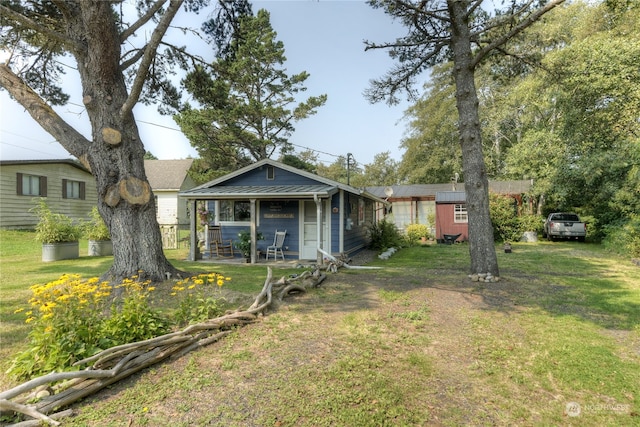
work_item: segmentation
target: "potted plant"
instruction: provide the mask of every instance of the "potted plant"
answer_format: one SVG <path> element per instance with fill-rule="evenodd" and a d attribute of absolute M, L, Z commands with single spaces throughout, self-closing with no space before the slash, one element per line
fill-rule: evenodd
<path fill-rule="evenodd" d="M 239 240 L 235 242 L 235 246 L 241 253 L 247 262 L 251 259 L 251 235 L 249 230 L 243 230 L 238 234 Z M 264 240 L 262 233 L 258 232 L 256 236 L 256 240 Z"/>
<path fill-rule="evenodd" d="M 38 201 L 38 205 L 31 210 L 38 218 L 38 222 L 36 226 L 36 239 L 42 243 L 42 261 L 47 262 L 65 259 L 79 258 L 79 250 L 78 239 L 81 234 L 79 227 L 75 224 L 71 218 L 66 215 L 52 212 L 45 199 L 41 197 Z"/>
<path fill-rule="evenodd" d="M 84 235 L 88 240 L 88 256 L 104 256 L 113 254 L 113 247 L 109 230 L 99 212 L 96 206 L 94 206 L 90 214 L 90 220 L 83 224 Z"/>

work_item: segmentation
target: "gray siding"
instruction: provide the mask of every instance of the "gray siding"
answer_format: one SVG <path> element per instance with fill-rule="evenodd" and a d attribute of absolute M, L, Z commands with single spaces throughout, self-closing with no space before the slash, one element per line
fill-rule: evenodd
<path fill-rule="evenodd" d="M 38 220 L 29 210 L 35 206 L 36 196 L 17 195 L 17 173 L 47 177 L 47 195 L 46 200 L 52 211 L 64 214 L 76 219 L 87 219 L 92 207 L 97 204 L 96 184 L 93 176 L 84 170 L 65 162 L 25 163 L 15 164 L 3 164 L 0 168 L 0 228 L 34 228 Z M 63 179 L 81 182 L 85 182 L 85 199 L 62 199 L 62 183 Z"/>

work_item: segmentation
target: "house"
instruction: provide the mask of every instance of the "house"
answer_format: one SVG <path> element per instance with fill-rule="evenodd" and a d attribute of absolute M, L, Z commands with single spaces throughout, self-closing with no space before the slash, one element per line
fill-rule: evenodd
<path fill-rule="evenodd" d="M 35 206 L 34 199 L 46 196 L 48 204 L 52 211 L 63 214 L 75 219 L 87 219 L 91 210 L 97 203 L 97 194 L 95 180 L 92 174 L 82 165 L 78 161 L 70 159 L 61 159 L 57 160 L 20 160 L 0 161 L 0 227 L 18 229 L 34 229 L 37 223 L 37 217 L 29 211 Z"/>
<path fill-rule="evenodd" d="M 144 166 L 146 175 L 155 197 L 156 215 L 158 222 L 161 226 L 168 225 L 188 225 L 189 221 L 186 203 L 178 197 L 180 191 L 187 190 L 195 187 L 197 183 L 187 174 L 192 165 L 194 159 L 184 159 L 182 160 L 144 160 Z"/>
<path fill-rule="evenodd" d="M 391 206 L 387 212 L 377 209 L 379 220 L 387 213 L 387 217 L 402 231 L 410 224 L 427 224 L 431 229 L 432 234 L 439 240 L 443 239 L 444 234 L 454 235 L 462 233 L 458 240 L 467 240 L 468 236 L 467 225 L 466 196 L 464 190 L 464 183 L 452 183 L 443 184 L 427 184 L 397 185 L 386 187 L 366 187 L 367 191 L 380 198 L 384 198 Z M 523 202 L 523 195 L 528 193 L 533 183 L 529 180 L 515 180 L 511 181 L 489 181 L 489 191 L 494 193 L 507 195 L 516 199 L 520 206 Z"/>
<path fill-rule="evenodd" d="M 223 238 L 237 240 L 241 231 L 249 230 L 256 250 L 252 251 L 252 263 L 257 259 L 257 251 L 263 251 L 273 241 L 276 230 L 287 230 L 284 245 L 284 251 L 287 258 L 322 261 L 320 249 L 330 254 L 353 253 L 368 245 L 368 228 L 376 219 L 375 207 L 385 204 L 383 200 L 367 192 L 284 164 L 270 159 L 265 159 L 193 189 L 180 192 L 180 196 L 188 201 L 191 212 L 202 211 L 203 206 L 210 214 L 210 225 L 221 225 Z M 196 259 L 196 241 L 197 219 L 194 214 L 191 223 L 191 259 Z M 255 240 L 258 233 L 265 237 L 263 241 Z"/>

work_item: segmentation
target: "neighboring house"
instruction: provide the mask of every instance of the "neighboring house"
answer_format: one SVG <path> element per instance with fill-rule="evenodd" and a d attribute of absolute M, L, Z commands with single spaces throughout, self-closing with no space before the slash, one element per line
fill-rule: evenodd
<path fill-rule="evenodd" d="M 93 206 L 97 205 L 97 196 L 95 180 L 92 174 L 76 160 L 68 159 L 58 160 L 24 160 L 0 161 L 0 227 L 18 229 L 34 229 L 38 220 L 30 210 L 35 206 L 34 199 L 46 197 L 48 205 L 53 212 L 64 214 L 76 219 L 87 219 Z"/>
<path fill-rule="evenodd" d="M 193 163 L 193 159 L 186 159 L 182 160 L 144 160 L 145 173 L 155 197 L 156 211 L 156 216 L 158 221 L 161 226 L 168 225 L 188 225 L 189 221 L 186 202 L 178 197 L 179 192 L 196 187 L 195 181 L 188 175 L 188 171 Z"/>
<path fill-rule="evenodd" d="M 352 253 L 366 247 L 369 242 L 368 228 L 376 219 L 375 209 L 378 204 L 384 204 L 383 200 L 367 192 L 284 164 L 270 159 L 265 159 L 193 189 L 180 192 L 180 196 L 188 200 L 192 212 L 202 205 L 215 215 L 211 224 L 222 225 L 222 238 L 237 240 L 239 231 L 248 230 L 264 235 L 264 240 L 255 242 L 257 249 L 263 252 L 273 241 L 276 230 L 287 230 L 284 244 L 285 254 L 288 258 L 322 261 L 318 247 L 331 254 Z M 192 237 L 190 258 L 195 259 L 196 217 L 191 222 Z M 254 253 L 251 261 L 256 261 Z"/>
<path fill-rule="evenodd" d="M 403 231 L 410 224 L 424 224 L 429 226 L 436 239 L 442 239 L 442 234 L 454 234 L 463 233 L 458 240 L 467 240 L 467 216 L 465 196 L 464 183 L 449 183 L 447 184 L 427 184 L 397 185 L 386 187 L 367 187 L 366 190 L 390 203 L 391 207 L 387 217 L 391 219 L 399 230 Z M 523 195 L 529 192 L 532 185 L 532 180 L 517 180 L 513 181 L 489 181 L 489 192 L 512 196 L 521 204 Z M 382 218 L 386 212 L 379 208 L 378 220 Z"/>

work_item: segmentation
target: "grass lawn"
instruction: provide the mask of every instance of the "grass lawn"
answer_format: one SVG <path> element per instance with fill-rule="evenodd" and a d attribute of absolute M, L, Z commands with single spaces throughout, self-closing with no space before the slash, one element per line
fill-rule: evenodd
<path fill-rule="evenodd" d="M 347 270 L 331 275 L 318 290 L 292 298 L 261 321 L 241 329 L 219 342 L 171 362 L 157 365 L 114 386 L 76 406 L 78 415 L 65 421 L 65 425 L 82 426 L 174 425 L 279 426 L 537 425 L 640 426 L 640 268 L 596 245 L 573 242 L 513 244 L 513 254 L 498 253 L 502 281 L 495 283 L 472 282 L 467 276 L 469 265 L 467 245 L 438 245 L 403 249 L 386 261 L 372 261 L 381 270 Z M 89 278 L 107 270 L 111 257 L 40 263 L 40 247 L 28 232 L 0 231 L 1 367 L 5 371 L 13 354 L 26 347 L 27 326 L 22 315 L 12 313 L 29 299 L 31 285 L 55 279 L 63 273 L 79 273 Z M 207 272 L 211 269 L 233 278 L 225 287 L 252 298 L 260 289 L 266 273 L 264 266 L 198 264 L 184 261 L 186 250 L 167 251 L 167 256 L 182 270 Z M 3 374 L 0 378 L 2 390 L 16 383 Z M 157 301 L 170 311 L 171 299 L 167 296 Z"/>

